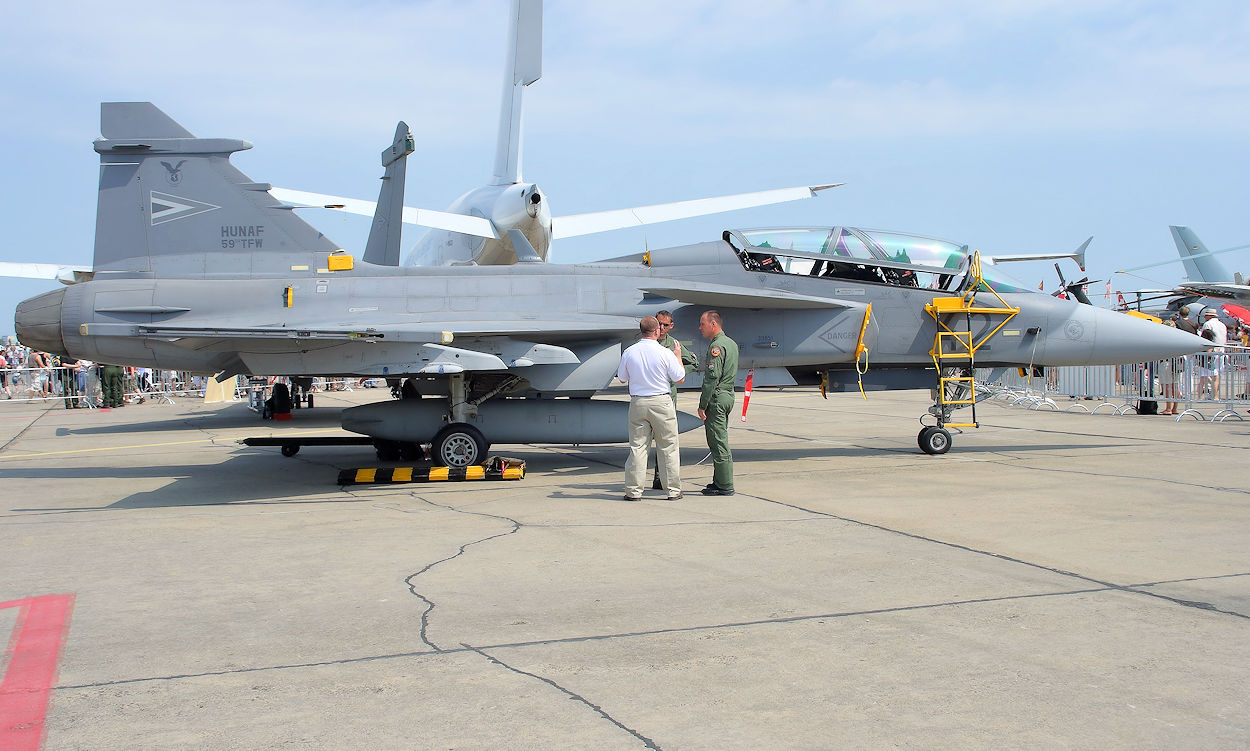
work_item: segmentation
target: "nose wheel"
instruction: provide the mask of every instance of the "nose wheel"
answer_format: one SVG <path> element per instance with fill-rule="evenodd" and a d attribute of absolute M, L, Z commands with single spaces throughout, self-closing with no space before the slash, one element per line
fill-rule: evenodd
<path fill-rule="evenodd" d="M 918 435 L 918 447 L 927 454 L 938 455 L 948 452 L 952 444 L 951 434 L 946 429 L 936 426 L 925 426 Z"/>

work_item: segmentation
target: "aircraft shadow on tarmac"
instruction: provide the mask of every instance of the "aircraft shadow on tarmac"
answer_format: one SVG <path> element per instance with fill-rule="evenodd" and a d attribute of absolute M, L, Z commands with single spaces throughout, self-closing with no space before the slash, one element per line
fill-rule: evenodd
<path fill-rule="evenodd" d="M 106 510 L 227 505 L 276 505 L 372 502 L 381 497 L 453 488 L 449 483 L 406 483 L 348 486 L 345 491 L 337 485 L 338 472 L 345 468 L 392 466 L 378 463 L 370 449 L 308 448 L 295 458 L 282 458 L 275 449 L 241 449 L 223 462 L 196 464 L 165 464 L 148 467 L 82 466 L 0 467 L 0 479 L 89 481 L 98 480 L 168 481 L 157 488 L 134 493 L 105 506 L 80 505 L 67 507 L 13 508 L 14 513 L 68 513 Z M 500 446 L 491 453 L 525 460 L 529 477 L 561 481 L 547 497 L 623 502 L 620 483 L 627 451 L 623 446 L 586 446 L 569 452 L 519 446 Z M 758 469 L 777 461 L 869 458 L 885 452 L 926 457 L 916 448 L 895 448 L 812 445 L 801 448 L 733 448 L 737 467 Z M 1007 446 L 962 446 L 958 453 L 1015 453 L 1074 449 L 1072 444 L 1015 444 Z M 707 451 L 702 446 L 683 449 L 684 487 L 694 493 L 697 484 L 689 478 L 711 472 L 709 464 L 697 464 Z M 471 491 L 514 489 L 513 482 L 455 483 L 455 489 Z M 578 483 L 576 479 L 589 475 L 600 476 L 606 472 L 612 476 L 608 482 Z M 1117 444 L 1080 446 L 1081 450 L 1113 447 Z"/>
<path fill-rule="evenodd" d="M 15 513 L 63 513 L 152 508 L 234 505 L 278 505 L 372 502 L 393 495 L 452 489 L 452 483 L 402 483 L 338 487 L 338 471 L 346 468 L 412 465 L 378 463 L 370 449 L 308 450 L 296 458 L 282 458 L 275 449 L 247 449 L 240 447 L 240 452 L 221 462 L 200 464 L 166 464 L 149 467 L 67 466 L 18 467 L 0 465 L 0 479 L 29 480 L 61 479 L 82 482 L 100 480 L 165 481 L 159 488 L 134 493 L 107 505 L 16 507 L 9 510 Z M 530 471 L 541 474 L 559 472 L 559 476 L 571 477 L 604 471 L 601 464 L 562 454 L 512 447 L 502 454 L 525 460 Z M 515 490 L 514 481 L 484 482 L 454 483 L 457 490 Z"/>

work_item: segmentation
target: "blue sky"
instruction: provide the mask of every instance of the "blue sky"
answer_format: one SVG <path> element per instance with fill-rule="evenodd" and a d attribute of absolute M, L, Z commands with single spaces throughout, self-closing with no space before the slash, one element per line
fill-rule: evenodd
<path fill-rule="evenodd" d="M 1180 263 L 1111 278 L 1113 270 L 1176 257 L 1166 225 L 1187 223 L 1213 250 L 1250 242 L 1245 218 L 1250 151 L 1250 6 L 1237 2 L 1018 1 L 872 2 L 641 0 L 625 4 L 546 1 L 543 78 L 526 93 L 524 176 L 542 186 L 556 215 L 822 182 L 848 183 L 813 200 L 557 242 L 555 260 L 577 262 L 714 238 L 726 227 L 852 225 L 940 236 L 991 253 L 1069 250 L 1091 235 L 1090 275 L 1125 290 L 1180 281 Z M 153 101 L 198 136 L 244 138 L 256 146 L 232 159 L 251 179 L 291 188 L 373 199 L 381 172 L 378 156 L 401 118 L 411 124 L 418 146 L 409 161 L 407 205 L 440 209 L 489 178 L 493 160 L 508 0 L 336 3 L 302 1 L 200 5 L 131 2 L 121 14 L 79 1 L 9 7 L 0 59 L 8 73 L 0 82 L 0 136 L 9 149 L 0 183 L 7 234 L 0 260 L 90 264 L 94 235 L 99 101 Z M 304 216 L 347 250 L 362 251 L 369 220 L 320 212 Z M 15 303 L 56 283 L 0 279 L 0 333 L 10 330 Z M 1011 267 L 1021 280 L 1054 288 L 1055 272 L 1047 262 Z M 1249 251 L 1221 256 L 1231 270 L 1250 271 Z M 406 228 L 405 249 L 421 231 Z"/>

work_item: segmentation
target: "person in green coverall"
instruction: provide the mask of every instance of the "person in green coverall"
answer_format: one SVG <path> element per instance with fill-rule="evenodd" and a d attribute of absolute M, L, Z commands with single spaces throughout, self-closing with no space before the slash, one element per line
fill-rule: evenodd
<path fill-rule="evenodd" d="M 706 438 L 713 460 L 713 482 L 703 489 L 703 495 L 726 496 L 734 494 L 733 463 L 728 438 L 728 419 L 734 403 L 734 389 L 738 367 L 738 345 L 723 332 L 722 319 L 718 311 L 710 310 L 701 315 L 699 326 L 701 334 L 709 340 L 698 415 L 704 421 Z"/>
<path fill-rule="evenodd" d="M 124 372 L 122 366 L 114 365 L 102 365 L 102 375 L 103 407 L 112 408 L 124 406 L 124 390 L 123 386 Z"/>
<path fill-rule="evenodd" d="M 697 369 L 697 358 L 693 352 L 685 348 L 681 348 L 678 341 L 671 335 L 674 324 L 673 316 L 670 311 L 662 310 L 655 314 L 660 327 L 659 344 L 678 354 L 687 375 Z M 663 489 L 659 475 L 658 462 L 657 460 L 652 489 Z M 677 398 L 677 387 L 675 383 L 671 389 L 671 394 L 675 407 Z"/>

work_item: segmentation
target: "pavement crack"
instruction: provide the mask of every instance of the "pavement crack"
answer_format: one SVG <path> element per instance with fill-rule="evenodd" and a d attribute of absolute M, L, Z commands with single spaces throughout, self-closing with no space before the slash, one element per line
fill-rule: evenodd
<path fill-rule="evenodd" d="M 481 656 L 493 664 L 500 666 L 512 672 L 537 680 L 554 688 L 574 700 L 582 704 L 630 735 L 641 742 L 645 748 L 655 751 L 662 751 L 655 742 L 611 716 L 607 711 L 578 694 L 545 677 L 525 671 L 508 664 L 489 654 L 482 649 L 461 642 L 462 647 Z"/>
<path fill-rule="evenodd" d="M 507 522 L 512 526 L 506 531 L 490 535 L 462 544 L 453 555 L 429 563 L 404 579 L 404 583 L 408 586 L 409 592 L 424 604 L 420 619 L 419 637 L 421 642 L 436 652 L 447 651 L 433 642 L 428 636 L 430 617 L 437 606 L 436 602 L 418 590 L 417 579 L 435 567 L 464 555 L 468 548 L 488 542 L 492 540 L 514 534 L 522 528 L 522 523 L 512 518 L 483 512 L 463 510 L 449 505 L 437 503 L 414 493 L 411 497 L 428 505 L 456 513 L 483 517 Z"/>
<path fill-rule="evenodd" d="M 800 623 L 894 614 L 997 603 L 1079 595 L 1122 590 L 1121 586 L 1107 586 L 922 603 L 880 608 L 817 613 L 747 620 L 676 626 L 643 630 L 569 636 L 513 642 L 502 642 L 474 647 L 463 645 L 453 648 L 367 655 L 332 660 L 266 665 L 160 676 L 144 676 L 86 683 L 59 685 L 56 690 L 73 690 L 153 682 L 184 680 L 215 676 L 235 675 L 349 665 L 400 659 L 428 659 L 474 651 L 515 649 L 645 638 L 658 636 Z"/>
<path fill-rule="evenodd" d="M 0 446 L 0 453 L 4 452 L 7 448 L 19 439 L 33 426 L 49 413 L 51 407 L 49 406 L 37 415 L 25 426 L 11 438 Z"/>
<path fill-rule="evenodd" d="M 943 546 L 1032 568 L 1094 584 L 1100 588 L 1144 595 L 1187 607 L 1211 611 L 1244 619 L 1250 619 L 1250 615 L 1219 608 L 1209 603 L 1190 601 L 1139 588 L 1147 585 L 1124 585 L 1102 580 L 1079 573 L 1026 560 L 1004 554 L 947 541 L 836 514 L 807 508 L 803 506 L 740 492 L 738 495 L 781 506 L 908 538 L 919 541 Z"/>
<path fill-rule="evenodd" d="M 1140 481 L 1142 478 L 1138 476 L 1099 472 L 1077 470 L 1060 467 L 1049 467 L 1041 466 L 1023 460 L 1011 463 L 1013 468 L 1025 468 L 1033 471 L 1054 473 L 1077 476 Z M 1195 489 L 1204 489 L 1216 492 L 1221 492 L 1250 495 L 1250 488 L 1242 488 L 1217 485 L 1210 485 L 1188 481 L 1171 479 L 1167 477 L 1151 477 L 1150 481 L 1174 485 L 1188 490 Z M 985 464 L 1002 464 L 1005 462 L 990 460 L 985 460 Z"/>

